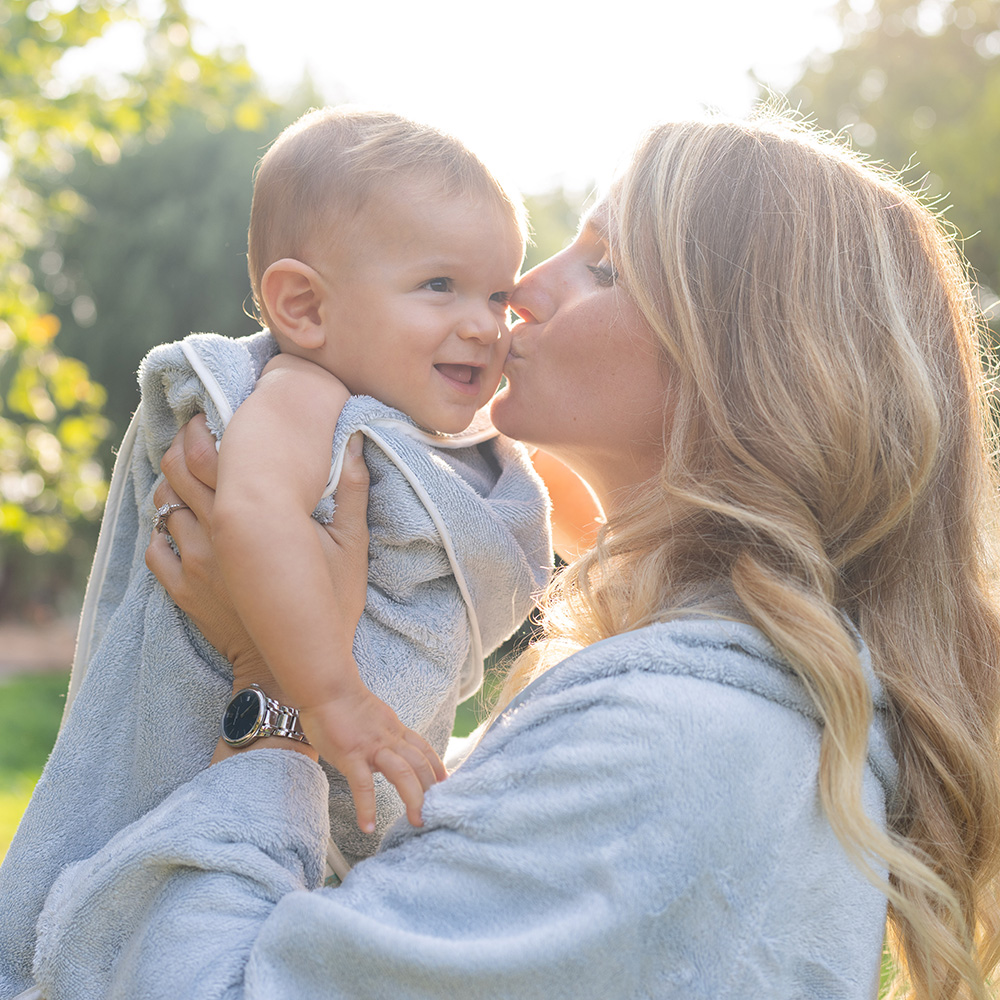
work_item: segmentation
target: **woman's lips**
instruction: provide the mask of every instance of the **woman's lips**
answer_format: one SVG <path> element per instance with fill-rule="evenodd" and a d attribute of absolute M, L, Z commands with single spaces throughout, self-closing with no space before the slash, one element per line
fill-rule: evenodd
<path fill-rule="evenodd" d="M 438 371 L 453 388 L 462 393 L 469 395 L 478 395 L 480 390 L 481 374 L 481 368 L 470 365 L 441 363 L 434 366 Z"/>

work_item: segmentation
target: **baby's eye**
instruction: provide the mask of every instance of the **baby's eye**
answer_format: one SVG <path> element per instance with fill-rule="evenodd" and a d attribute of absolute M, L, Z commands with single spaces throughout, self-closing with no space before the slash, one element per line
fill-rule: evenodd
<path fill-rule="evenodd" d="M 510 299 L 510 292 L 504 291 L 494 292 L 490 297 L 490 301 L 505 307 Z"/>
<path fill-rule="evenodd" d="M 423 287 L 438 293 L 446 293 L 452 291 L 452 284 L 451 279 L 444 277 L 437 277 L 424 283 Z"/>

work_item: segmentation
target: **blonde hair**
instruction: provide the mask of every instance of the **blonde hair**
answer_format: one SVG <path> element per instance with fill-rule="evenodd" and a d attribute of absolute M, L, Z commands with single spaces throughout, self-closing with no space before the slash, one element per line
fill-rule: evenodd
<path fill-rule="evenodd" d="M 664 419 L 665 462 L 658 478 L 643 485 L 602 532 L 596 548 L 557 577 L 546 596 L 543 637 L 514 665 L 502 702 L 566 654 L 607 636 L 693 612 L 743 620 L 758 627 L 795 669 L 822 713 L 819 792 L 831 825 L 856 862 L 890 897 L 889 925 L 899 971 L 896 992 L 921 1000 L 984 999 L 1000 958 L 998 875 L 1000 867 L 1000 618 L 993 577 L 997 487 L 988 446 L 990 422 L 979 344 L 980 322 L 960 256 L 937 218 L 894 177 L 786 115 L 764 114 L 749 122 L 708 121 L 663 125 L 650 133 L 608 199 L 613 257 L 620 283 L 658 334 L 669 379 L 670 412 Z M 891 702 L 890 736 L 900 767 L 900 785 L 885 834 L 862 811 L 861 788 L 872 704 L 848 621 L 858 627 Z M 875 856 L 891 871 L 888 885 L 870 870 Z"/>
<path fill-rule="evenodd" d="M 406 180 L 431 183 L 444 195 L 485 202 L 497 208 L 501 218 L 524 240 L 526 236 L 526 217 L 521 199 L 506 190 L 484 164 L 457 139 L 441 131 L 393 113 L 342 107 L 313 109 L 288 126 L 273 143 L 257 165 L 248 235 L 248 268 L 257 316 L 269 326 L 259 284 L 269 264 L 284 257 L 303 258 L 315 241 L 328 245 L 349 237 L 349 224 L 375 196 Z"/>

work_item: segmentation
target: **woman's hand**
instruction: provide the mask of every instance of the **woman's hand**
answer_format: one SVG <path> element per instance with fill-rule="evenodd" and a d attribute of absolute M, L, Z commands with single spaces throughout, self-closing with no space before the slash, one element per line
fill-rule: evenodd
<path fill-rule="evenodd" d="M 156 505 L 179 502 L 189 507 L 170 513 L 168 528 L 179 554 L 172 549 L 166 534 L 154 532 L 146 553 L 146 564 L 179 607 L 188 614 L 208 641 L 234 666 L 234 682 L 239 688 L 257 682 L 275 698 L 280 694 L 268 669 L 232 605 L 213 552 L 211 524 L 218 460 L 215 442 L 203 415 L 197 415 L 181 429 L 160 463 L 165 479 L 153 494 Z M 337 492 L 337 512 L 333 525 L 316 525 L 334 586 L 340 598 L 330 613 L 340 615 L 344 634 L 353 635 L 365 604 L 368 567 L 368 533 L 366 515 L 369 479 L 362 455 L 362 439 L 360 433 L 350 439 Z"/>
<path fill-rule="evenodd" d="M 181 503 L 189 507 L 171 512 L 167 526 L 169 534 L 154 531 L 146 552 L 146 564 L 176 603 L 192 620 L 208 641 L 237 669 L 245 666 L 255 672 L 254 665 L 260 659 L 228 596 L 212 547 L 211 522 L 217 466 L 215 439 L 207 428 L 204 416 L 199 414 L 180 430 L 160 463 L 165 477 L 154 493 L 155 504 Z M 177 552 L 169 544 L 172 536 Z"/>

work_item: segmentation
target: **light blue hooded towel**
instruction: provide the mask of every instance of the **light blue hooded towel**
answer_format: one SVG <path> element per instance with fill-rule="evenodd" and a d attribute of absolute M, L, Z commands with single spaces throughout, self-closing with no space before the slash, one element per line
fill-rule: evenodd
<path fill-rule="evenodd" d="M 250 394 L 261 369 L 278 348 L 268 331 L 263 331 L 240 341 L 205 333 L 153 349 L 139 369 L 142 401 L 119 452 L 83 612 L 66 713 L 59 738 L 0 871 L 0 996 L 12 995 L 29 984 L 37 918 L 50 887 L 63 866 L 94 854 L 119 830 L 133 822 L 204 768 L 217 741 L 221 710 L 231 686 L 231 668 L 178 609 L 144 566 L 160 460 L 179 428 L 197 412 L 206 412 L 210 428 L 220 437 L 233 409 Z M 456 705 L 481 686 L 484 656 L 512 635 L 531 609 L 533 595 L 545 584 L 551 561 L 547 497 L 522 447 L 500 436 L 481 418 L 465 434 L 451 437 L 423 432 L 407 416 L 369 397 L 351 397 L 336 427 L 329 494 L 334 492 L 348 437 L 361 429 L 370 476 L 370 570 L 366 610 L 355 639 L 355 653 L 366 684 L 442 754 L 452 728 Z M 367 837 L 358 830 L 346 781 L 329 768 L 331 836 L 348 864 L 370 854 L 402 808 L 393 788 L 377 775 L 378 829 Z M 332 497 L 326 497 L 314 515 L 325 521 L 332 513 Z"/>

